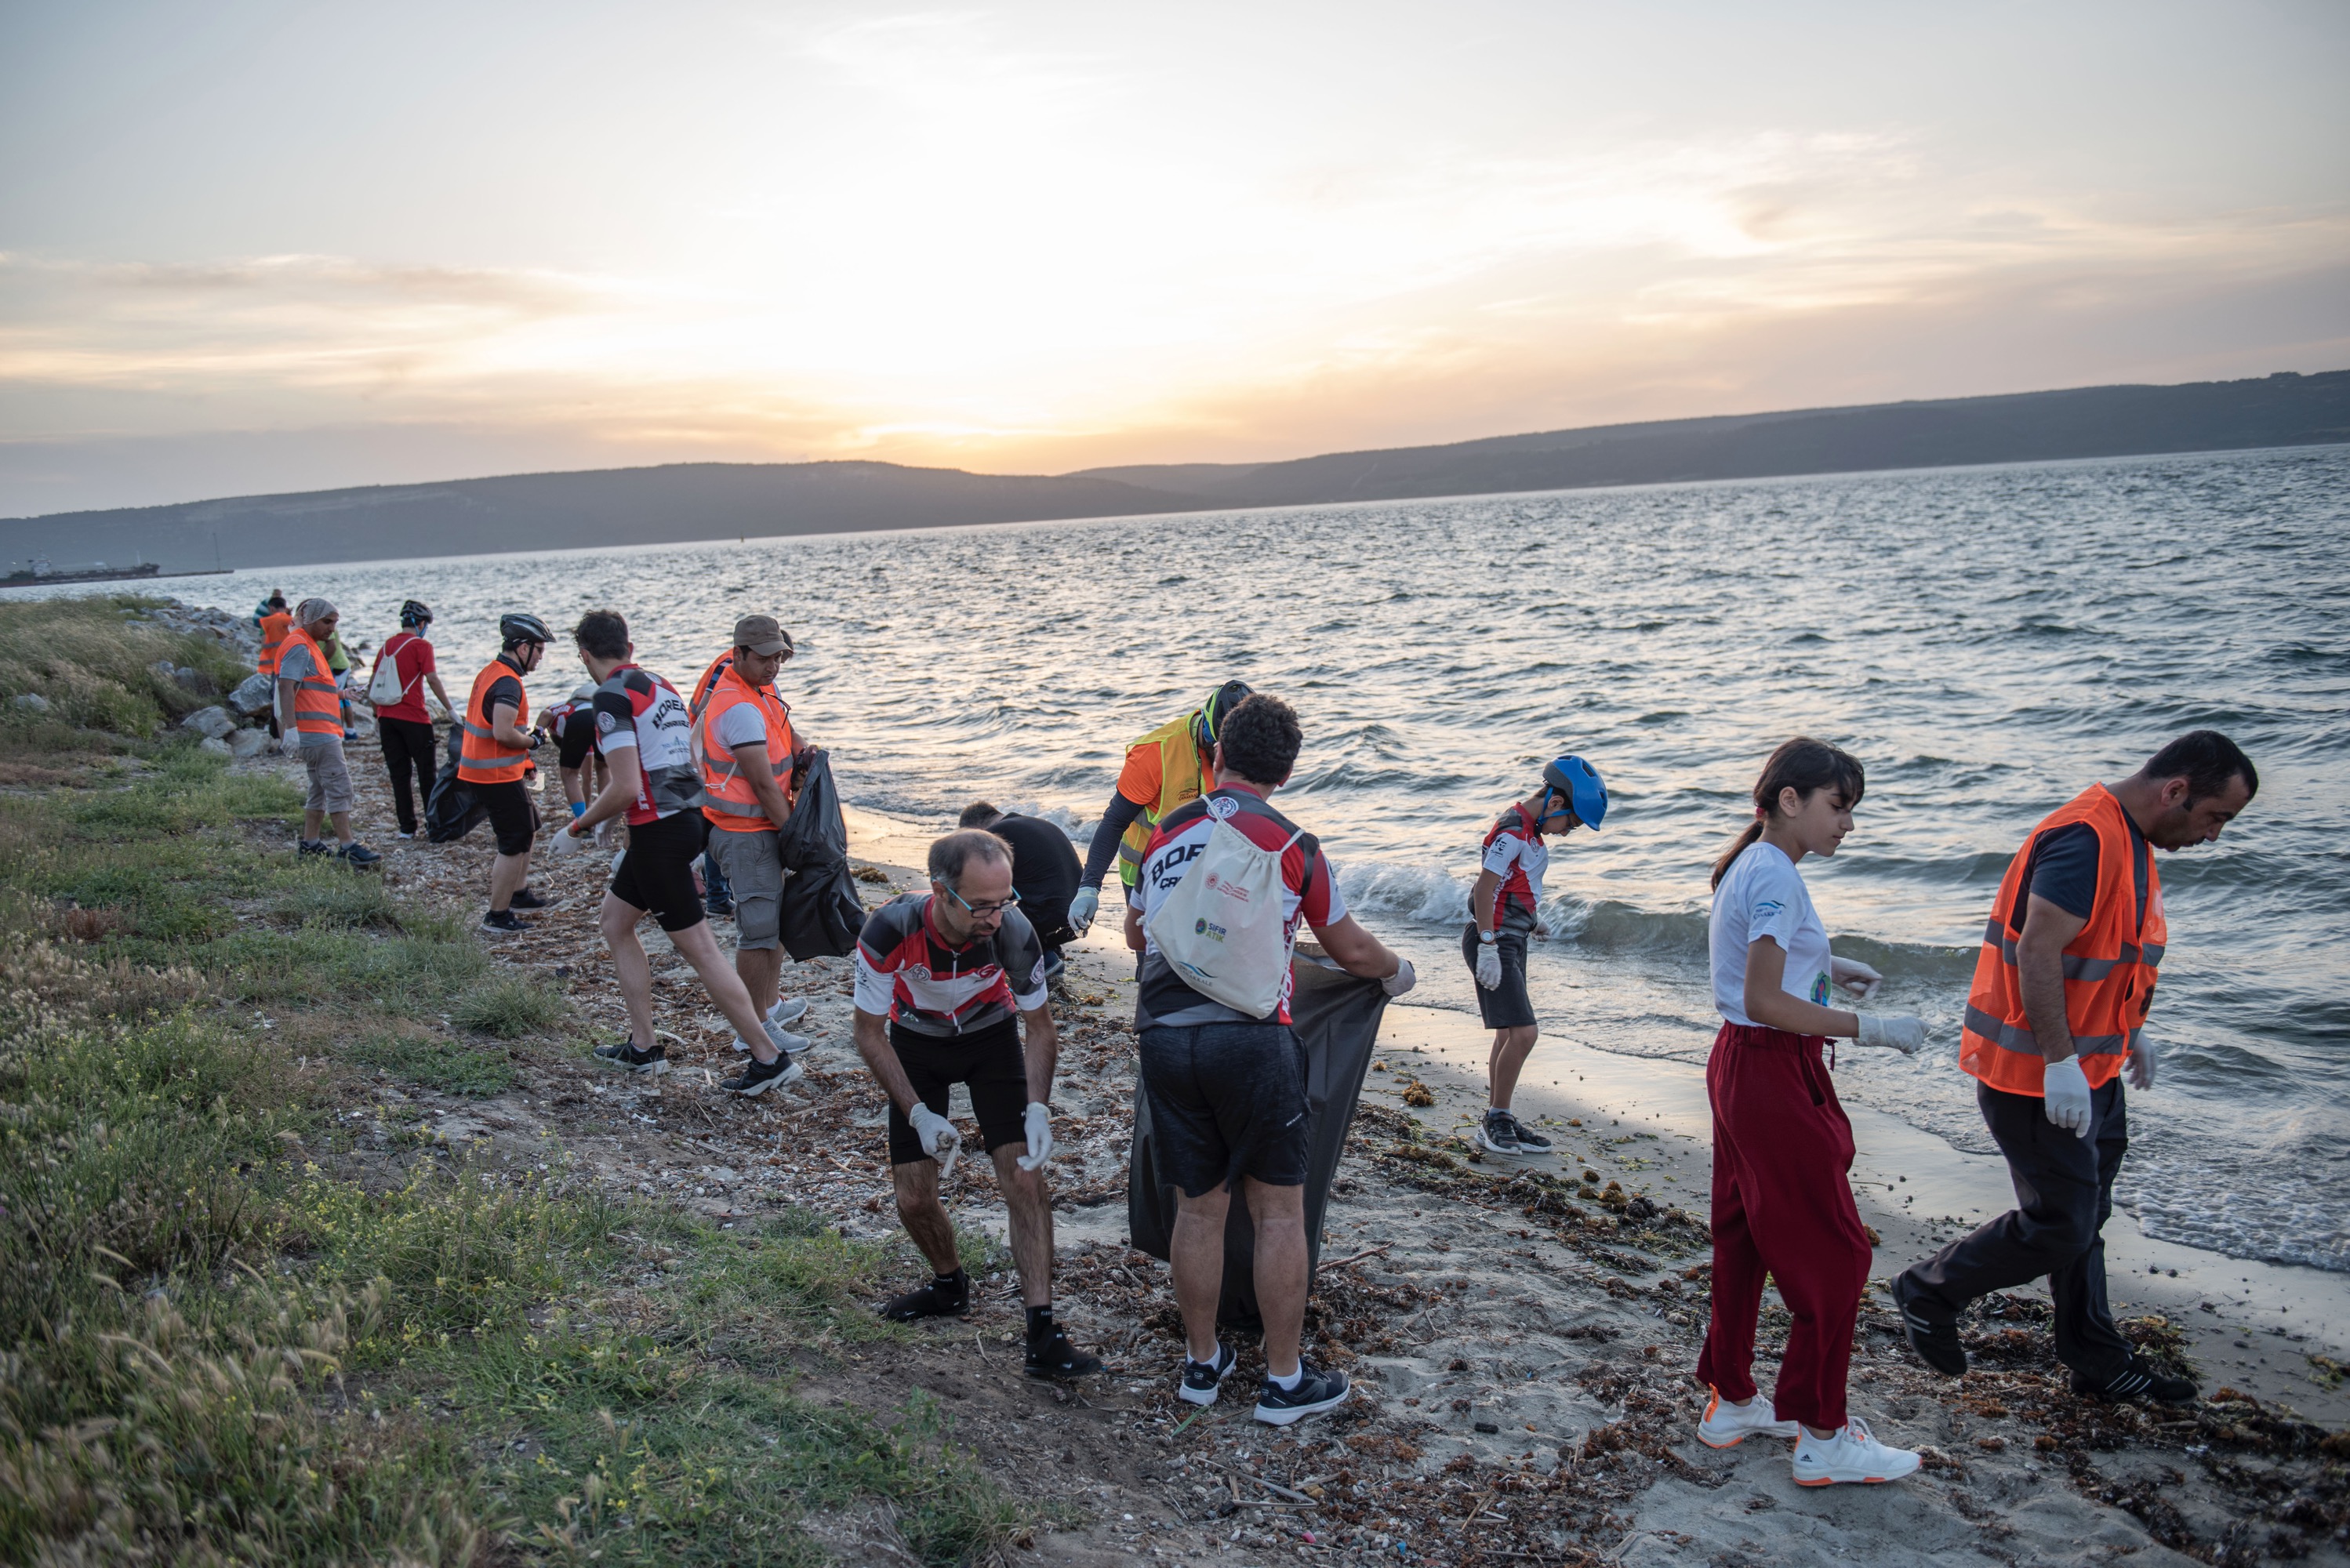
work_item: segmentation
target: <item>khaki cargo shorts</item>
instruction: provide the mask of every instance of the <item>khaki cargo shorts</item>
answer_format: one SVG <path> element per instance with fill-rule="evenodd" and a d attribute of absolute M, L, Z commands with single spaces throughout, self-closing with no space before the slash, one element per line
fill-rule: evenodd
<path fill-rule="evenodd" d="M 738 949 L 750 950 L 774 949 L 779 946 L 779 909 L 784 878 L 779 858 L 779 834 L 772 828 L 751 833 L 713 828 L 709 836 L 708 851 L 728 882 L 734 906 Z"/>
<path fill-rule="evenodd" d="M 308 792 L 305 805 L 306 811 L 348 812 L 355 805 L 355 791 L 339 737 L 328 737 L 315 743 L 305 743 L 298 749 L 308 774 Z"/>

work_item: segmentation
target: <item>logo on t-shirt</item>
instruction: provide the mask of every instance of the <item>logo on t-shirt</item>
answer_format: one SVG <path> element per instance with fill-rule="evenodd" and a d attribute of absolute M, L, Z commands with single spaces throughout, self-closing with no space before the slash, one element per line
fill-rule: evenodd
<path fill-rule="evenodd" d="M 1205 809 L 1210 815 L 1218 820 L 1227 820 L 1238 813 L 1240 807 L 1237 800 L 1222 796 L 1211 796 L 1205 802 Z"/>
<path fill-rule="evenodd" d="M 608 734 L 613 732 L 617 727 L 617 721 L 614 715 L 608 712 L 598 711 L 597 715 L 597 724 L 599 732 Z"/>

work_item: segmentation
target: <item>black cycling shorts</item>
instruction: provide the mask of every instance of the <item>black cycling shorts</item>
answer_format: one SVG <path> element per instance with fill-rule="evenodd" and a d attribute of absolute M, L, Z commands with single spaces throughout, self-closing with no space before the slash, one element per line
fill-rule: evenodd
<path fill-rule="evenodd" d="M 1270 1186 L 1299 1186 L 1306 1180 L 1311 1125 L 1307 1053 L 1287 1023 L 1249 1022 L 1144 1027 L 1139 1039 L 1139 1071 L 1147 1092 L 1155 1158 L 1160 1172 L 1193 1199 L 1244 1175 Z"/>
<path fill-rule="evenodd" d="M 1025 1141 L 1024 1112 L 1028 1098 L 1024 1051 L 1015 1019 L 1007 1017 L 989 1027 L 959 1035 L 939 1036 L 908 1029 L 893 1022 L 889 1033 L 891 1044 L 917 1097 L 934 1113 L 948 1115 L 951 1085 L 966 1084 L 985 1151 Z M 889 1111 L 889 1158 L 893 1166 L 928 1160 L 918 1134 L 893 1103 Z"/>
<path fill-rule="evenodd" d="M 1539 1023 L 1530 999 L 1526 971 L 1529 933 L 1504 926 L 1498 931 L 1496 943 L 1502 969 L 1501 985 L 1490 991 L 1473 983 L 1473 976 L 1480 945 L 1477 927 L 1472 920 L 1465 929 L 1461 947 L 1464 960 L 1472 972 L 1472 984 L 1485 1028 L 1503 1029 L 1535 1026 Z"/>
<path fill-rule="evenodd" d="M 526 855 L 532 848 L 536 825 L 528 788 L 522 780 L 499 783 L 469 783 L 475 799 L 485 808 L 499 855 L 510 857 Z"/>
<path fill-rule="evenodd" d="M 608 892 L 633 908 L 651 912 L 663 931 L 675 932 L 702 923 L 706 918 L 702 897 L 694 881 L 693 862 L 703 850 L 706 821 L 699 810 L 684 809 L 647 824 L 629 826 L 629 845 L 608 886 Z"/>

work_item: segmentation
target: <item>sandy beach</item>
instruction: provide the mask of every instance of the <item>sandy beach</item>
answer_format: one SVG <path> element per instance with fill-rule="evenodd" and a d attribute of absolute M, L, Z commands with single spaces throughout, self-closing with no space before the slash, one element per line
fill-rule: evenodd
<path fill-rule="evenodd" d="M 1164 1266 L 1126 1245 L 1125 1168 L 1134 1078 L 1130 964 L 1105 923 L 1079 950 L 1055 1010 L 1064 1032 L 1055 1162 L 1061 1316 L 1109 1363 L 1104 1376 L 1066 1389 L 1019 1374 L 1017 1293 L 1000 1247 L 970 1319 L 927 1326 L 914 1354 L 811 1345 L 797 1356 L 804 1394 L 880 1408 L 928 1389 L 987 1469 L 1037 1512 L 1007 1562 L 1754 1563 L 2180 1563 L 2345 1557 L 2350 1399 L 2325 1382 L 2350 1325 L 2342 1276 L 2242 1263 L 2147 1240 L 2118 1216 L 2107 1233 L 2116 1308 L 2145 1348 L 2190 1363 L 2209 1397 L 2192 1409 L 2093 1406 L 2067 1393 L 2030 1292 L 1991 1302 L 1967 1332 L 1978 1369 L 1952 1384 L 1914 1361 L 1880 1293 L 1866 1302 L 1853 1372 L 1855 1406 L 1889 1440 L 1926 1449 L 1927 1469 L 1902 1484 L 1811 1491 L 1792 1484 L 1786 1446 L 1756 1440 L 1717 1453 L 1694 1438 L 1705 1394 L 1690 1376 L 1706 1316 L 1704 1089 L 1695 1071 L 1544 1040 L 1518 1101 L 1559 1143 L 1549 1159 L 1503 1162 L 1475 1154 L 1459 1132 L 1481 1102 L 1484 1034 L 1458 1014 L 1393 1006 L 1335 1189 L 1308 1330 L 1314 1354 L 1348 1370 L 1359 1394 L 1335 1416 L 1278 1432 L 1253 1422 L 1236 1392 L 1203 1415 L 1173 1397 L 1179 1340 Z M 646 929 L 675 1072 L 650 1083 L 598 1068 L 587 1051 L 621 1015 L 593 922 L 607 857 L 589 855 L 533 873 L 562 903 L 493 951 L 564 983 L 584 1025 L 564 1043 L 525 1043 L 522 1083 L 494 1100 L 455 1101 L 384 1079 L 368 1133 L 386 1143 L 419 1127 L 452 1156 L 572 1164 L 604 1187 L 682 1205 L 726 1225 L 796 1207 L 857 1238 L 897 1235 L 881 1149 L 884 1104 L 850 1047 L 847 961 L 786 966 L 785 991 L 811 998 L 806 1082 L 748 1103 L 716 1089 L 737 1058 L 688 970 Z M 1857 1106 L 1856 1187 L 1883 1278 L 2005 1202 L 2004 1171 Z M 400 890 L 476 909 L 491 847 L 482 831 L 452 846 L 386 843 L 385 876 Z M 928 832 L 858 811 L 851 839 L 869 902 L 911 887 Z M 888 1517 L 820 1519 L 811 1527 L 843 1563 L 912 1563 Z M 1000 1239 L 1003 1217 L 980 1160 L 961 1167 L 947 1194 L 960 1226 Z M 388 791 L 371 743 L 353 747 L 363 823 L 389 822 Z M 1767 1299 L 1760 1381 L 1786 1319 Z M 1247 1347 L 1231 1390 L 1246 1389 L 1260 1365 Z M 643 1308 L 624 1296 L 599 1304 L 617 1323 Z"/>

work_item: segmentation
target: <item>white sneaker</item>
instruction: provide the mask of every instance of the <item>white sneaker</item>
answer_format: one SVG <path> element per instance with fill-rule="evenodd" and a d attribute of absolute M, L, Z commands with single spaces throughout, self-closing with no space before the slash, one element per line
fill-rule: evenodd
<path fill-rule="evenodd" d="M 764 1024 L 765 1034 L 777 1050 L 788 1055 L 797 1055 L 809 1050 L 813 1044 L 812 1038 L 784 1030 L 772 1021 Z"/>
<path fill-rule="evenodd" d="M 1697 1430 L 1701 1442 L 1716 1449 L 1734 1447 L 1749 1436 L 1763 1435 L 1794 1440 L 1800 1436 L 1799 1423 L 1777 1418 L 1772 1402 L 1758 1396 L 1742 1407 L 1721 1397 L 1717 1390 L 1712 1392 Z"/>
<path fill-rule="evenodd" d="M 1922 1462 L 1917 1452 L 1892 1448 L 1876 1440 L 1864 1421 L 1855 1416 L 1832 1438 L 1815 1438 L 1808 1429 L 1800 1431 L 1794 1460 L 1794 1479 L 1798 1485 L 1814 1487 L 1842 1483 L 1878 1483 L 1900 1479 L 1916 1471 Z"/>
<path fill-rule="evenodd" d="M 806 998 L 782 998 L 766 1012 L 766 1022 L 780 1026 L 793 1023 L 808 1011 L 809 1003 Z"/>

